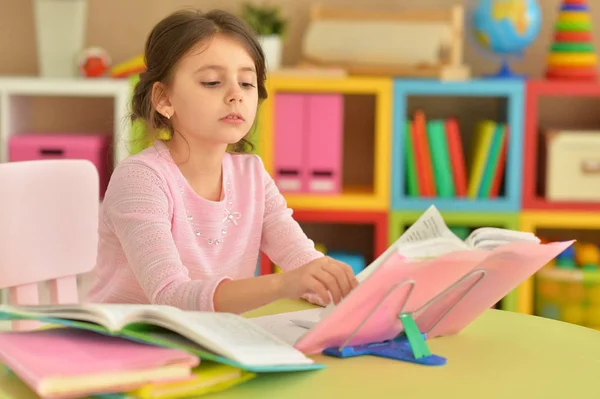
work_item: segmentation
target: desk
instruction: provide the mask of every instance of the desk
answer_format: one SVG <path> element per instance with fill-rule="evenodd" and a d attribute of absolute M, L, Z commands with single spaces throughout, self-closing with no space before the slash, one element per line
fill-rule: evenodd
<path fill-rule="evenodd" d="M 316 355 L 316 361 L 325 363 L 328 367 L 322 370 L 284 374 L 264 374 L 248 382 L 224 392 L 207 396 L 207 399 L 272 398 L 301 399 L 334 398 L 417 398 L 520 398 L 600 398 L 600 332 L 582 327 L 547 319 L 499 310 L 489 310 L 459 335 L 434 339 L 428 343 L 433 353 L 447 357 L 448 365 L 440 367 L 428 367 L 373 357 L 360 357 L 349 359 L 340 359 Z M 3 373 L 0 377 L 0 399 L 28 399 L 36 397 L 19 382 Z M 310 305 L 289 301 L 280 301 L 247 314 L 251 317 L 309 308 Z"/>

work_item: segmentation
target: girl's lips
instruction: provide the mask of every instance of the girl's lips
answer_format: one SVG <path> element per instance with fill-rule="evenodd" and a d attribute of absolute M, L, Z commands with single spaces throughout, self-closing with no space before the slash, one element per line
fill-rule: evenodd
<path fill-rule="evenodd" d="M 235 124 L 240 124 L 244 122 L 244 121 L 243 117 L 239 114 L 235 113 L 231 113 L 226 116 L 222 118 L 221 117 L 221 121 L 228 123 Z"/>

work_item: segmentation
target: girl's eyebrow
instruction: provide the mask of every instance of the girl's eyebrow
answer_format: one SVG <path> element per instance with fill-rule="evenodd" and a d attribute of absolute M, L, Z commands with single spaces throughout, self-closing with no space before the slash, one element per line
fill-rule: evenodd
<path fill-rule="evenodd" d="M 207 65 L 199 67 L 195 72 L 196 73 L 211 69 L 213 70 L 217 70 L 221 71 L 226 69 L 226 68 L 220 65 L 214 65 L 210 64 L 212 65 Z M 251 66 L 245 66 L 239 68 L 238 71 L 243 72 L 251 72 L 256 73 L 255 68 Z"/>

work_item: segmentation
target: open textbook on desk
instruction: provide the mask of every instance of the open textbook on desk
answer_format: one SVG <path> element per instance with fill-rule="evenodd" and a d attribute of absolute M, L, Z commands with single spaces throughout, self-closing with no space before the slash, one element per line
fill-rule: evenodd
<path fill-rule="evenodd" d="M 430 206 L 386 251 L 357 275 L 357 280 L 362 281 L 381 265 L 392 253 L 399 252 L 405 257 L 412 260 L 423 260 L 437 257 L 447 253 L 465 250 L 490 250 L 510 242 L 523 241 L 539 243 L 540 239 L 530 232 L 524 232 L 494 227 L 481 227 L 473 230 L 464 241 L 452 232 L 435 206 Z"/>
<path fill-rule="evenodd" d="M 573 243 L 572 241 L 543 244 L 532 234 L 489 228 L 475 230 L 466 241 L 454 238 L 435 208 L 430 208 L 414 225 L 379 258 L 365 269 L 359 278 L 360 284 L 336 306 L 253 319 L 255 323 L 272 332 L 305 353 L 318 353 L 330 348 L 391 340 L 404 331 L 399 317 L 400 313 L 411 313 L 419 329 L 428 339 L 458 333 Z"/>
<path fill-rule="evenodd" d="M 261 328 L 243 316 L 227 313 L 184 311 L 174 307 L 157 305 L 83 304 L 72 305 L 36 305 L 22 306 L 0 305 L 0 320 L 32 319 L 59 325 L 89 330 L 103 334 L 119 336 L 137 341 L 168 347 L 183 349 L 195 354 L 202 359 L 210 360 L 257 372 L 309 370 L 323 367 L 292 346 Z"/>
<path fill-rule="evenodd" d="M 459 251 L 478 250 L 492 250 L 502 245 L 512 242 L 527 242 L 540 243 L 539 238 L 532 233 L 493 227 L 481 227 L 473 230 L 464 241 L 451 231 L 436 207 L 432 205 L 381 255 L 356 276 L 358 281 L 362 282 L 392 255 L 399 253 L 406 259 L 417 261 L 422 260 L 433 259 L 445 254 Z M 321 317 L 326 316 L 336 305 L 331 304 L 326 307 L 325 311 L 321 313 Z"/>

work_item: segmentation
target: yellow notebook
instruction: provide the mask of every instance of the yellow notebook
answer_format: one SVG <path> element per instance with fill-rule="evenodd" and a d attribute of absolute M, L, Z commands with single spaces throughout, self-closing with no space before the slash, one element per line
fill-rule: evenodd
<path fill-rule="evenodd" d="M 195 397 L 209 393 L 222 391 L 236 385 L 254 378 L 257 374 L 231 366 L 207 361 L 203 361 L 200 366 L 193 369 L 193 378 L 180 381 L 164 382 L 148 384 L 129 393 L 129 395 L 140 399 L 172 399 L 186 397 Z"/>
<path fill-rule="evenodd" d="M 481 185 L 487 159 L 489 155 L 490 149 L 496 126 L 496 122 L 489 120 L 485 120 L 480 122 L 477 126 L 474 139 L 474 144 L 472 148 L 472 153 L 470 165 L 470 173 L 468 185 L 468 197 L 473 198 L 477 198 L 480 184 Z"/>

